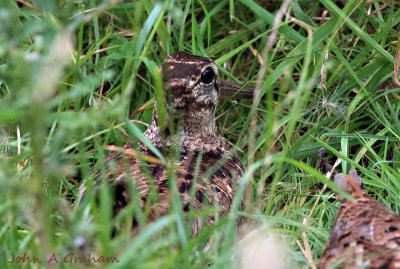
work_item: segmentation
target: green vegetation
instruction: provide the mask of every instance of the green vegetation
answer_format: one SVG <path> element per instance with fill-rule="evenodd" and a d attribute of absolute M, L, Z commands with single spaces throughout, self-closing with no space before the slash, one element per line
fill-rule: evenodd
<path fill-rule="evenodd" d="M 45 267 L 53 252 L 58 260 L 57 267 L 69 267 L 63 260 L 66 254 L 73 252 L 74 256 L 117 257 L 120 263 L 102 263 L 102 267 L 139 268 L 229 268 L 238 261 L 239 238 L 235 230 L 238 215 L 247 215 L 250 227 L 269 226 L 271 231 L 279 233 L 291 247 L 290 257 L 298 266 L 312 267 L 310 257 L 315 263 L 323 250 L 339 206 L 333 192 L 320 183 L 331 183 L 318 172 L 318 150 L 326 145 L 329 161 L 333 164 L 339 156 L 343 160 L 336 170 L 348 172 L 352 166 L 358 169 L 368 193 L 396 213 L 400 212 L 400 156 L 399 151 L 400 129 L 400 88 L 393 83 L 397 39 L 400 26 L 400 4 L 396 1 L 280 1 L 226 0 L 161 1 L 145 0 L 131 2 L 90 0 L 83 1 L 3 0 L 0 4 L 0 268 L 16 268 L 19 264 L 8 264 L 13 255 L 39 257 L 43 264 L 21 263 L 22 268 Z M 137 206 L 131 205 L 116 218 L 112 218 L 110 188 L 102 188 L 98 201 L 93 196 L 80 207 L 72 206 L 81 180 L 87 177 L 92 166 L 101 168 L 103 159 L 108 153 L 106 146 L 136 141 L 137 134 L 129 119 L 143 132 L 151 120 L 154 79 L 160 75 L 156 69 L 167 55 L 178 50 L 210 57 L 219 65 L 222 78 L 237 82 L 247 82 L 260 88 L 259 99 L 221 102 L 217 110 L 217 121 L 222 133 L 234 147 L 248 173 L 245 177 L 251 184 L 247 212 L 235 212 L 212 226 L 207 226 L 196 238 L 191 238 L 191 228 L 186 225 L 178 201 L 172 204 L 171 214 L 146 226 L 144 214 L 137 214 Z M 133 214 L 144 228 L 138 236 L 132 237 L 130 228 Z"/>

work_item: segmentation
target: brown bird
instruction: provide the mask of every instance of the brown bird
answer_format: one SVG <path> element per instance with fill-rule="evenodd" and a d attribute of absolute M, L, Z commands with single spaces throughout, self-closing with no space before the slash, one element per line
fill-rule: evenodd
<path fill-rule="evenodd" d="M 335 183 L 350 194 L 355 199 L 354 203 L 338 195 L 341 204 L 341 208 L 336 218 L 329 238 L 320 260 L 319 268 L 400 268 L 400 216 L 396 214 L 366 194 L 362 188 L 361 180 L 356 171 L 352 170 L 349 175 L 339 174 L 335 175 Z"/>
<path fill-rule="evenodd" d="M 219 208 L 221 217 L 230 210 L 236 187 L 244 173 L 244 169 L 241 162 L 221 135 L 217 127 L 215 119 L 215 113 L 218 100 L 221 95 L 226 98 L 240 89 L 240 85 L 222 80 L 218 78 L 218 69 L 215 63 L 209 58 L 196 56 L 183 52 L 175 52 L 168 56 L 162 65 L 163 87 L 168 100 L 166 117 L 161 119 L 158 112 L 158 105 L 154 104 L 152 123 L 144 134 L 148 141 L 164 156 L 174 155 L 178 149 L 180 155 L 177 160 L 169 164 L 158 159 L 153 151 L 143 143 L 139 142 L 139 152 L 129 144 L 125 145 L 123 150 L 108 155 L 105 160 L 106 174 L 107 178 L 116 185 L 114 212 L 127 205 L 131 200 L 127 186 L 127 182 L 131 183 L 139 194 L 138 202 L 143 209 L 149 196 L 153 194 L 152 187 L 157 195 L 157 202 L 151 204 L 148 221 L 154 220 L 158 217 L 168 213 L 171 199 L 171 177 L 174 180 L 182 202 L 184 211 L 189 211 L 192 204 L 194 210 L 200 210 L 206 205 Z M 253 88 L 247 86 L 238 97 L 251 97 Z M 80 186 L 78 197 L 83 198 L 86 194 L 88 182 Z M 201 228 L 201 221 L 196 220 L 193 229 L 193 234 L 197 234 Z M 94 183 L 97 189 L 101 187 L 100 173 L 97 173 Z M 162 128 L 159 124 L 162 120 L 167 124 Z M 208 222 L 213 222 L 213 217 L 209 217 Z M 199 167 L 195 168 L 198 161 Z M 167 172 L 173 171 L 172 175 Z"/>

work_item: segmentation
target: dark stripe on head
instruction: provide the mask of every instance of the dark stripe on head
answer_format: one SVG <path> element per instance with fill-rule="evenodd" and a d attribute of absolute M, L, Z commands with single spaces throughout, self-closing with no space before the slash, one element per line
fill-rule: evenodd
<path fill-rule="evenodd" d="M 197 81 L 199 78 L 202 72 L 206 67 L 214 63 L 211 59 L 205 57 L 197 56 L 184 52 L 175 52 L 169 55 L 162 65 L 162 70 L 164 85 L 165 90 L 177 84 L 185 85 L 189 85 L 189 81 Z"/>

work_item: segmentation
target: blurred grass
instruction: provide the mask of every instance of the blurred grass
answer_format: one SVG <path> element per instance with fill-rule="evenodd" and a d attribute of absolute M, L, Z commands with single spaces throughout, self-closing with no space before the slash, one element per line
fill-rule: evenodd
<path fill-rule="evenodd" d="M 343 159 L 340 168 L 347 172 L 352 166 L 359 169 L 368 193 L 396 213 L 400 213 L 399 150 L 400 124 L 399 88 L 391 83 L 400 19 L 400 5 L 394 1 L 388 4 L 384 1 L 290 1 L 279 21 L 274 20 L 284 3 L 276 1 L 170 1 L 160 2 L 148 0 L 130 2 L 114 1 L 16 1 L 0 1 L 0 240 L 0 268 L 14 268 L 20 265 L 6 263 L 14 255 L 49 258 L 53 253 L 60 258 L 73 251 L 76 256 L 116 256 L 121 263 L 100 265 L 105 267 L 164 268 L 230 267 L 238 261 L 237 251 L 239 244 L 235 229 L 235 219 L 240 215 L 248 216 L 252 227 L 267 225 L 284 236 L 292 248 L 291 257 L 299 267 L 312 267 L 304 252 L 310 251 L 315 263 L 321 254 L 339 206 L 331 192 L 318 186 L 321 176 L 317 171 L 317 152 L 324 144 L 331 153 L 327 156 L 332 164 L 338 156 Z M 145 223 L 147 213 L 132 203 L 114 219 L 111 212 L 111 189 L 102 188 L 99 204 L 89 198 L 81 209 L 72 207 L 80 181 L 87 176 L 92 165 L 101 170 L 107 145 L 121 145 L 137 140 L 151 120 L 151 101 L 159 74 L 156 69 L 167 55 L 176 50 L 182 50 L 213 58 L 219 64 L 221 77 L 233 81 L 249 82 L 260 88 L 259 100 L 224 101 L 217 109 L 217 121 L 223 134 L 233 146 L 245 166 L 251 183 L 250 206 L 244 213 L 236 211 L 213 226 L 207 226 L 196 238 L 190 238 L 191 230 L 184 222 L 179 200 L 173 200 L 171 214 L 149 225 Z M 130 228 L 133 215 L 144 230 L 137 236 L 132 238 Z M 37 268 L 34 263 L 24 263 L 22 268 Z M 112 237 L 114 227 L 121 230 Z M 69 266 L 59 261 L 58 267 Z M 135 120 L 134 126 L 127 119 Z"/>

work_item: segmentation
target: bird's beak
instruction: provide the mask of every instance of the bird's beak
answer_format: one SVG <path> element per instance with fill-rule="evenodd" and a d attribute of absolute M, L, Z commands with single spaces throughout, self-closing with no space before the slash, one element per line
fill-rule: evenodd
<path fill-rule="evenodd" d="M 236 99 L 252 99 L 254 95 L 254 92 L 255 88 L 248 86 L 243 86 L 243 85 L 231 82 L 218 78 L 216 82 L 218 89 L 219 87 L 220 94 L 219 99 L 222 100 L 231 99 L 229 98 Z"/>

